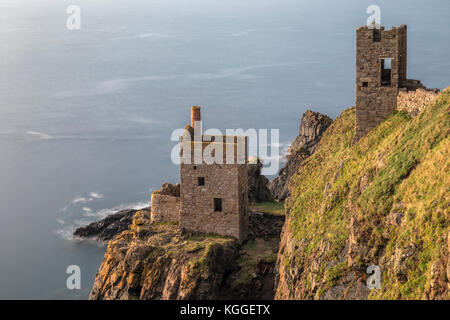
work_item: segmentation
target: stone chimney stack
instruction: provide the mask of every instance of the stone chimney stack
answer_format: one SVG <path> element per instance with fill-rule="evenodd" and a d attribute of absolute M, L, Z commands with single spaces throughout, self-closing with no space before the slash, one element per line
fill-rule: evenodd
<path fill-rule="evenodd" d="M 191 127 L 194 128 L 194 125 L 196 121 L 201 121 L 201 111 L 199 106 L 192 106 L 191 109 Z"/>

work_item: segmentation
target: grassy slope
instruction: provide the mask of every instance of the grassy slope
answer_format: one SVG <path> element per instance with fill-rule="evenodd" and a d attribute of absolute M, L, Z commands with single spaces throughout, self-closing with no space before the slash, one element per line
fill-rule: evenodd
<path fill-rule="evenodd" d="M 335 261 L 349 237 L 350 215 L 363 222 L 365 239 L 371 249 L 367 257 L 361 257 L 361 270 L 367 267 L 366 262 L 375 261 L 382 255 L 389 260 L 396 246 L 406 246 L 412 243 L 420 248 L 420 254 L 406 262 L 408 266 L 407 281 L 398 282 L 390 269 L 383 270 L 382 290 L 373 290 L 370 298 L 421 298 L 429 283 L 432 263 L 437 260 L 445 247 L 444 239 L 449 227 L 450 164 L 449 159 L 450 138 L 450 90 L 447 89 L 417 117 L 413 119 L 403 113 L 396 113 L 356 144 L 352 145 L 355 117 L 355 108 L 347 109 L 335 120 L 323 137 L 318 151 L 304 162 L 297 173 L 291 180 L 291 196 L 285 204 L 291 217 L 290 226 L 296 240 L 304 244 L 298 258 L 310 256 L 322 241 L 330 242 L 332 250 L 328 250 L 324 261 Z M 405 216 L 401 226 L 385 222 L 393 206 L 398 206 Z M 341 275 L 348 266 L 344 263 L 337 266 Z M 333 274 L 333 282 L 339 275 Z M 323 196 L 328 183 L 327 193 Z M 323 277 L 328 277 L 323 270 Z"/>

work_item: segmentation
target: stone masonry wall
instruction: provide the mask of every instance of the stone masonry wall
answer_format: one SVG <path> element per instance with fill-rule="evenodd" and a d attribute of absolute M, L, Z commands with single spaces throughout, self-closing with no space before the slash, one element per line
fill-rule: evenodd
<path fill-rule="evenodd" d="M 427 104 L 434 100 L 438 93 L 434 90 L 418 89 L 414 91 L 399 91 L 397 102 L 397 110 L 401 111 L 405 111 L 413 117 L 417 116 L 423 109 Z"/>
<path fill-rule="evenodd" d="M 240 207 L 239 191 L 243 192 L 239 187 L 239 167 L 247 165 L 227 164 L 220 165 L 216 164 L 202 165 L 181 164 L 181 205 L 180 226 L 187 231 L 209 233 L 232 236 L 241 240 L 244 232 L 241 228 Z M 222 212 L 214 212 L 214 198 L 222 198 Z M 205 186 L 198 186 L 198 177 L 203 177 L 205 180 Z M 248 197 L 246 192 L 244 196 Z"/>
<path fill-rule="evenodd" d="M 169 195 L 165 195 L 154 192 L 151 198 L 151 222 L 175 221 L 178 222 L 180 215 L 180 197 L 177 197 Z"/>
<path fill-rule="evenodd" d="M 399 27 L 394 27 L 390 30 L 378 29 L 371 29 L 366 26 L 358 28 L 356 32 L 357 36 L 356 51 L 356 119 L 355 142 L 370 131 L 389 116 L 396 109 L 398 89 L 402 82 L 406 80 L 406 24 Z M 390 85 L 382 84 L 382 67 L 384 59 L 391 59 Z"/>
<path fill-rule="evenodd" d="M 214 140 L 204 135 L 201 141 L 195 142 L 183 139 L 181 156 L 180 173 L 180 195 L 181 199 L 180 226 L 185 231 L 192 232 L 211 233 L 234 237 L 240 241 L 245 239 L 248 226 L 248 215 L 247 211 L 248 201 L 248 187 L 247 138 L 235 136 L 214 136 Z M 200 163 L 196 163 L 194 155 L 199 152 L 208 155 L 213 151 L 217 158 L 212 162 L 206 158 L 200 158 Z M 215 210 L 214 198 L 221 199 L 222 203 L 222 211 Z M 231 163 L 227 163 L 227 148 L 233 152 Z M 203 179 L 203 186 L 199 182 L 199 178 Z"/>

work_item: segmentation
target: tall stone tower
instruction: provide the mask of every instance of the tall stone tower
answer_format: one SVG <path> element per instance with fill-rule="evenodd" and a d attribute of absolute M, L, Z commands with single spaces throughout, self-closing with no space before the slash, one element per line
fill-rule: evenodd
<path fill-rule="evenodd" d="M 356 121 L 355 142 L 357 141 L 389 116 L 396 108 L 398 91 L 406 81 L 407 71 L 407 26 L 403 25 L 387 30 L 383 27 L 378 28 L 375 26 L 365 26 L 359 27 L 356 31 Z"/>
<path fill-rule="evenodd" d="M 195 232 L 212 233 L 234 237 L 241 241 L 245 240 L 247 234 L 248 224 L 248 170 L 247 137 L 241 136 L 210 136 L 195 132 L 201 128 L 201 120 L 200 107 L 191 107 L 191 125 L 187 126 L 181 143 L 180 186 L 180 226 L 183 230 Z M 221 161 L 212 161 L 204 156 L 196 159 L 196 154 L 199 150 L 204 154 L 211 154 Z M 226 150 L 231 150 L 233 155 L 227 154 Z M 184 157 L 189 153 L 190 157 Z M 218 153 L 221 148 L 222 154 Z"/>

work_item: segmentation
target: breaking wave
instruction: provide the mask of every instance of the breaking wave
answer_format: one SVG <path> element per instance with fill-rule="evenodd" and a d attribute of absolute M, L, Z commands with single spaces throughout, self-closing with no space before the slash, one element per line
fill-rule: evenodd
<path fill-rule="evenodd" d="M 104 195 L 98 192 L 92 192 L 86 196 L 76 196 L 71 203 L 60 209 L 60 216 L 57 217 L 56 222 L 62 227 L 54 231 L 57 235 L 66 240 L 73 241 L 81 241 L 72 235 L 77 228 L 102 219 L 109 215 L 125 209 L 134 209 L 136 210 L 149 207 L 149 202 L 147 201 L 125 203 L 109 208 L 104 208 L 97 210 L 88 205 L 92 204 L 96 201 L 103 199 Z"/>

